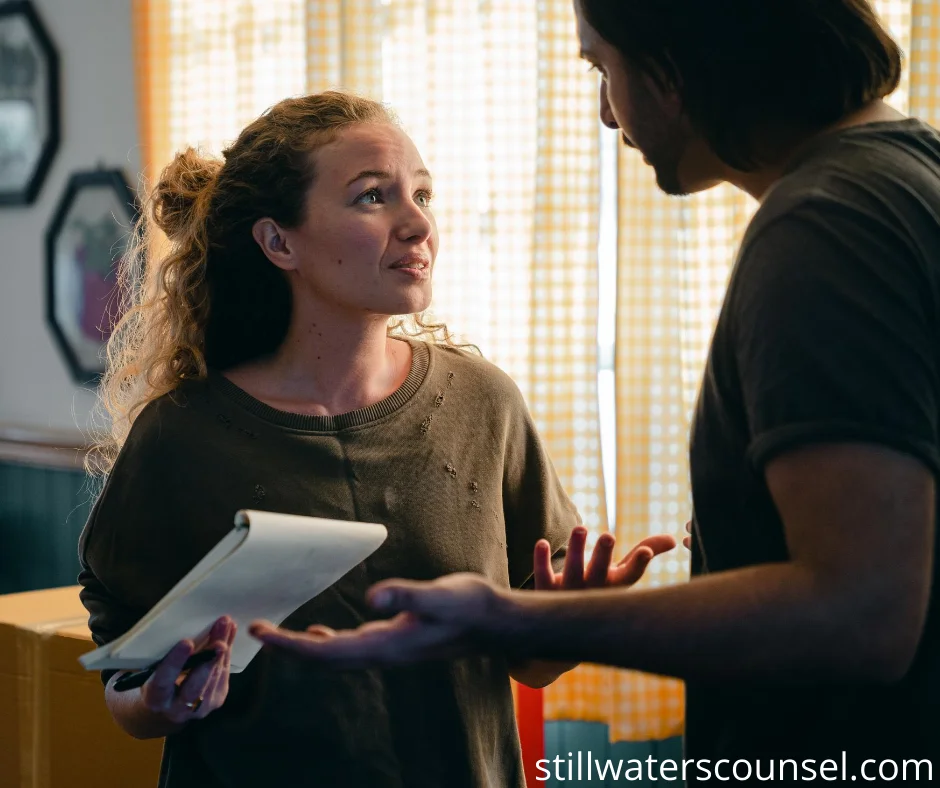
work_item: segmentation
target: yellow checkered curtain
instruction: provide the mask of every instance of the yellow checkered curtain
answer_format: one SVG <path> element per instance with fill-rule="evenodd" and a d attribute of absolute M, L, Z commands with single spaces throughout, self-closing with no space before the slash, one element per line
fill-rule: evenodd
<path fill-rule="evenodd" d="M 145 179 L 153 180 L 177 151 L 191 144 L 216 155 L 235 138 L 242 127 L 280 98 L 304 93 L 306 76 L 305 0 L 134 0 L 133 10 L 140 126 Z"/>
<path fill-rule="evenodd" d="M 668 198 L 658 191 L 653 174 L 638 152 L 621 147 L 619 152 L 616 347 L 617 482 L 615 534 L 621 544 L 631 544 L 653 533 L 674 533 L 678 539 L 691 512 L 687 452 L 691 416 L 714 323 L 721 304 L 731 264 L 745 228 L 757 205 L 753 200 L 727 185 L 687 199 Z M 668 738 L 683 731 L 682 683 L 641 674 L 597 668 L 581 669 L 546 693 L 546 718 L 606 721 L 612 740 L 644 741 Z M 877 0 L 874 5 L 914 64 L 890 103 L 906 112 L 911 82 L 911 111 L 934 123 L 940 113 L 940 5 L 932 0 Z M 644 582 L 652 586 L 686 582 L 689 570 L 687 554 L 679 553 L 653 562 Z"/>
<path fill-rule="evenodd" d="M 309 0 L 304 3 L 306 18 L 306 92 L 313 93 L 332 88 L 343 88 L 380 101 L 382 95 L 383 27 L 390 4 L 381 0 Z"/>
<path fill-rule="evenodd" d="M 916 0 L 912 3 L 897 1 L 889 5 L 905 7 L 912 4 L 912 11 L 908 17 L 899 17 L 904 8 L 898 9 L 898 17 L 911 21 L 909 50 L 910 54 L 910 113 L 940 129 L 940 4 L 935 0 Z"/>

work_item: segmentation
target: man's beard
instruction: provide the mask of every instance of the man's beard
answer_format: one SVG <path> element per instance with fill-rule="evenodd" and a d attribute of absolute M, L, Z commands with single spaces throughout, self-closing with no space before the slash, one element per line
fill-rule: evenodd
<path fill-rule="evenodd" d="M 666 194 L 670 196 L 684 197 L 689 195 L 689 191 L 682 185 L 678 175 L 678 167 L 662 168 L 654 168 L 658 187 Z"/>
<path fill-rule="evenodd" d="M 681 197 L 688 196 L 689 192 L 683 185 L 679 176 L 679 156 L 663 155 L 654 156 L 650 155 L 646 159 L 654 171 L 659 189 L 667 195 Z"/>

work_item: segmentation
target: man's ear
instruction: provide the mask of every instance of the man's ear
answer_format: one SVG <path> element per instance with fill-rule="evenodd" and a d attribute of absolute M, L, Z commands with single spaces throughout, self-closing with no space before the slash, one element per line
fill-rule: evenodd
<path fill-rule="evenodd" d="M 650 87 L 658 97 L 665 112 L 672 118 L 678 118 L 683 112 L 683 105 L 680 87 L 680 76 L 672 58 L 667 53 L 666 58 L 669 67 L 659 66 L 653 66 L 644 73 Z"/>
<path fill-rule="evenodd" d="M 256 221 L 252 228 L 253 237 L 269 260 L 275 265 L 283 270 L 293 270 L 297 267 L 285 232 L 273 219 L 263 218 Z"/>

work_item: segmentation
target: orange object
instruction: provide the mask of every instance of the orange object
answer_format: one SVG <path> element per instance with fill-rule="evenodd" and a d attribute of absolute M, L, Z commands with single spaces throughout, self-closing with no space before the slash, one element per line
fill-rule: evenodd
<path fill-rule="evenodd" d="M 516 710 L 525 776 L 527 785 L 532 786 L 537 785 L 536 777 L 537 773 L 536 766 L 537 761 L 544 758 L 545 748 L 543 708 L 543 691 L 539 689 L 534 689 L 521 685 L 517 685 L 516 692 Z"/>

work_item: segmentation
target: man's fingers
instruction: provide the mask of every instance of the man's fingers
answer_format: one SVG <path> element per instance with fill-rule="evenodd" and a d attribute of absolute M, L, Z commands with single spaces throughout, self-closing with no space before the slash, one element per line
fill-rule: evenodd
<path fill-rule="evenodd" d="M 691 537 L 684 537 L 682 541 L 683 545 L 686 549 L 691 550 Z"/>
<path fill-rule="evenodd" d="M 433 614 L 439 611 L 442 605 L 446 603 L 446 592 L 439 588 L 435 589 L 432 583 L 403 580 L 387 580 L 374 585 L 367 593 L 367 601 L 378 610 L 389 613 L 411 612 L 421 614 Z"/>
<path fill-rule="evenodd" d="M 282 634 L 288 634 L 289 630 L 283 630 L 266 620 L 255 620 L 249 626 L 249 635 L 266 643 L 273 642 L 276 638 L 280 638 Z"/>
<path fill-rule="evenodd" d="M 312 625 L 306 629 L 306 633 L 323 638 L 328 638 L 336 636 L 336 631 L 331 628 L 324 625 Z"/>
<path fill-rule="evenodd" d="M 547 540 L 541 539 L 535 544 L 533 559 L 533 568 L 535 588 L 537 590 L 552 589 L 555 583 L 555 576 L 551 561 L 551 546 Z"/>
<path fill-rule="evenodd" d="M 321 642 L 327 642 L 340 635 L 327 627 L 313 626 L 304 632 L 297 632 L 277 627 L 266 621 L 255 621 L 249 628 L 249 633 L 266 644 L 290 650 L 299 653 L 306 653 L 315 654 L 311 646 Z"/>
<path fill-rule="evenodd" d="M 367 623 L 355 630 L 336 632 L 330 637 L 306 632 L 294 632 L 274 627 L 266 622 L 254 622 L 250 629 L 252 635 L 268 645 L 284 649 L 308 658 L 340 664 L 347 667 L 360 664 L 374 664 L 378 661 L 386 662 L 401 650 L 394 644 L 415 627 L 415 620 L 410 614 L 401 613 L 391 620 Z"/>
<path fill-rule="evenodd" d="M 251 633 L 267 644 L 340 669 L 357 669 L 391 667 L 420 660 L 450 658 L 455 653 L 456 643 L 454 632 L 450 627 L 423 622 L 410 613 L 400 613 L 392 619 L 367 623 L 354 630 L 336 632 L 331 638 L 304 632 L 290 632 L 273 627 L 264 622 L 257 622 L 251 626 Z"/>

